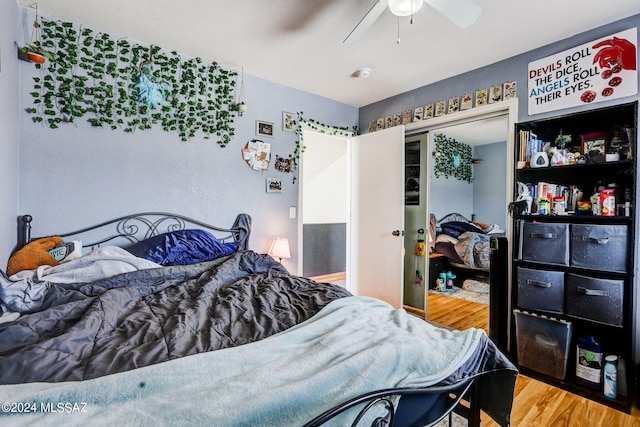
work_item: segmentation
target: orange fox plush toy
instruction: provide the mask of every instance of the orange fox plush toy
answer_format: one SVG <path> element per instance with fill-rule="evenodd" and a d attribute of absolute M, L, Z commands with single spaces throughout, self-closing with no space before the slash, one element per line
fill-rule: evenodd
<path fill-rule="evenodd" d="M 54 236 L 36 240 L 27 244 L 10 257 L 7 266 L 7 275 L 10 276 L 24 270 L 32 270 L 37 268 L 42 265 L 57 266 L 59 262 L 50 254 L 46 251 L 55 247 L 63 242 L 62 237 Z"/>

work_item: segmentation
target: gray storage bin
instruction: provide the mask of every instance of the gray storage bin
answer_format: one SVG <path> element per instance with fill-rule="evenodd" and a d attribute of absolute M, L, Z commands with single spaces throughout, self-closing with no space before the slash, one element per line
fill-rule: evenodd
<path fill-rule="evenodd" d="M 627 229 L 627 225 L 604 225 L 582 224 L 572 224 L 571 229 L 570 264 L 573 266 L 607 271 L 624 272 L 627 270 L 628 244 Z"/>
<path fill-rule="evenodd" d="M 572 323 L 564 320 L 557 320 L 539 316 L 514 309 L 516 330 L 517 356 L 519 365 L 533 370 L 560 380 L 565 380 L 567 364 L 572 331 Z"/>
<path fill-rule="evenodd" d="M 558 313 L 563 313 L 564 309 L 564 272 L 560 271 L 549 271 L 517 267 L 518 299 L 517 303 L 519 307 L 526 309 L 540 310 Z"/>
<path fill-rule="evenodd" d="M 525 221 L 521 221 L 520 227 L 519 256 L 521 260 L 562 265 L 569 265 L 569 224 L 561 223 L 544 223 Z"/>
<path fill-rule="evenodd" d="M 623 326 L 623 308 L 624 280 L 595 278 L 569 273 L 568 272 L 565 285 L 567 290 L 566 296 L 567 302 L 566 306 L 567 314 L 574 317 L 585 319 L 616 326 Z"/>

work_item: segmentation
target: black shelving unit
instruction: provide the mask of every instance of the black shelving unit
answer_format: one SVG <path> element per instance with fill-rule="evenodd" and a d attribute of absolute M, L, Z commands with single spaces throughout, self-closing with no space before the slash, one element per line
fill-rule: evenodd
<path fill-rule="evenodd" d="M 523 374 L 622 411 L 629 413 L 635 396 L 634 333 L 636 294 L 634 272 L 634 247 L 636 232 L 635 216 L 636 208 L 637 141 L 633 138 L 627 138 L 632 155 L 615 161 L 590 161 L 586 163 L 532 168 L 528 164 L 522 168 L 522 158 L 514 159 L 515 181 L 533 185 L 544 182 L 566 187 L 575 186 L 582 190 L 584 200 L 588 200 L 602 183 L 616 183 L 617 204 L 627 198 L 631 205 L 629 215 L 603 216 L 592 215 L 589 211 L 573 211 L 566 215 L 539 215 L 531 212 L 515 216 L 513 234 L 512 307 L 526 313 L 511 314 L 511 357 L 518 362 Z M 535 121 L 516 124 L 516 144 L 520 141 L 522 132 L 533 132 L 539 139 L 553 143 L 559 134 L 571 135 L 574 152 L 581 149 L 581 135 L 597 132 L 611 132 L 619 127 L 632 128 L 631 136 L 636 134 L 638 107 L 636 102 Z M 614 400 L 604 397 L 601 384 L 595 388 L 586 385 L 576 376 L 577 336 L 594 335 L 601 342 L 603 355 L 615 354 L 625 359 L 627 395 L 620 395 Z M 547 322 L 553 328 L 557 319 L 560 325 L 570 324 L 568 343 L 563 353 L 566 369 L 563 375 L 556 375 L 518 360 L 518 346 L 525 347 L 528 343 L 526 334 L 536 334 L 535 328 L 517 331 L 517 319 Z M 581 242 L 575 234 L 594 228 L 604 233 L 613 230 L 627 235 L 615 238 L 617 256 L 627 257 L 621 266 L 613 267 L 606 257 L 594 260 L 591 265 L 582 265 L 573 258 Z M 531 302 L 523 276 L 532 272 L 546 278 L 544 283 L 558 292 L 553 298 L 562 298 L 561 306 L 549 310 L 546 302 Z M 602 285 L 616 285 L 601 291 L 610 298 L 603 298 L 582 311 L 576 304 L 576 286 L 568 287 L 569 282 L 577 278 Z M 528 256 L 521 247 L 532 244 L 533 235 L 556 239 L 545 254 L 544 247 Z M 546 232 L 537 234 L 530 231 L 541 226 Z M 517 194 L 517 183 L 514 189 L 514 201 Z M 544 357 L 544 349 L 540 349 L 540 356 Z M 624 247 L 620 246 L 620 239 L 624 240 Z"/>

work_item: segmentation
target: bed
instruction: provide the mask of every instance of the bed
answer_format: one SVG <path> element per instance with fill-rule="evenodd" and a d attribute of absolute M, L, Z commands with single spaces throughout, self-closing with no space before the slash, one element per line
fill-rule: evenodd
<path fill-rule="evenodd" d="M 470 220 L 458 213 L 449 213 L 439 220 L 431 227 L 435 235 L 431 237 L 434 242 L 433 252 L 446 256 L 450 265 L 459 278 L 476 278 L 483 281 L 487 281 L 490 273 L 491 249 L 491 237 L 504 237 L 504 231 L 497 224 L 484 224 Z"/>
<path fill-rule="evenodd" d="M 278 261 L 248 249 L 252 218 L 240 213 L 231 228 L 216 227 L 183 216 L 163 213 L 147 213 L 127 216 L 59 236 L 62 241 L 51 252 L 71 242 L 86 249 L 76 258 L 0 276 L 0 401 L 4 402 L 0 416 L 3 425 L 88 425 L 263 425 L 267 426 L 374 425 L 432 425 L 454 412 L 462 414 L 472 426 L 479 426 L 481 410 L 505 427 L 509 425 L 517 369 L 480 330 L 457 331 L 438 327 L 376 299 L 352 295 L 342 287 L 290 274 Z M 18 253 L 46 240 L 31 237 L 33 217 L 22 216 Z"/>

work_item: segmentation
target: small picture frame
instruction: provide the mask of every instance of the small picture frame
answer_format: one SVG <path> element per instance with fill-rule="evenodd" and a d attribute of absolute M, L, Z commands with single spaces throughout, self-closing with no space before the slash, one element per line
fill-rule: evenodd
<path fill-rule="evenodd" d="M 296 131 L 295 130 L 295 117 L 293 113 L 283 111 L 283 131 L 292 132 Z"/>
<path fill-rule="evenodd" d="M 419 121 L 423 119 L 423 115 L 424 107 L 418 107 L 414 110 L 414 114 L 413 121 Z"/>
<path fill-rule="evenodd" d="M 435 117 L 434 116 L 434 104 L 427 104 L 429 105 L 425 105 L 424 110 L 423 119 L 427 119 Z"/>
<path fill-rule="evenodd" d="M 258 120 L 256 120 L 256 135 L 262 136 L 273 137 L 274 123 Z"/>
<path fill-rule="evenodd" d="M 606 153 L 607 137 L 597 137 L 595 138 L 583 138 L 581 147 L 583 155 L 589 154 L 594 155 L 605 155 Z"/>
<path fill-rule="evenodd" d="M 282 179 L 274 178 L 266 178 L 266 192 L 269 193 L 282 193 L 283 191 L 283 183 Z"/>
<path fill-rule="evenodd" d="M 376 120 L 374 119 L 369 122 L 368 132 L 372 132 L 376 131 Z"/>
<path fill-rule="evenodd" d="M 435 110 L 435 117 L 439 117 L 445 115 L 446 113 L 446 102 L 445 100 L 441 100 L 436 103 Z"/>
<path fill-rule="evenodd" d="M 517 96 L 517 81 L 513 81 L 505 82 L 503 86 L 503 96 L 504 100 L 516 98 Z"/>
<path fill-rule="evenodd" d="M 412 110 L 405 110 L 402 117 L 402 124 L 405 125 L 411 123 L 412 115 Z"/>
<path fill-rule="evenodd" d="M 450 114 L 459 111 L 459 97 L 456 96 L 449 99 L 448 106 L 448 113 Z"/>
<path fill-rule="evenodd" d="M 402 124 L 402 113 L 398 112 L 399 113 L 395 113 L 394 118 L 394 126 L 397 126 Z"/>
<path fill-rule="evenodd" d="M 389 115 L 385 117 L 385 129 L 393 127 L 393 116 Z"/>
<path fill-rule="evenodd" d="M 487 90 L 488 89 L 483 89 L 476 91 L 475 98 L 475 106 L 477 107 L 482 106 L 487 104 L 488 97 Z"/>
<path fill-rule="evenodd" d="M 467 110 L 472 108 L 473 106 L 473 94 L 471 93 L 467 93 L 462 96 L 460 105 L 460 109 L 463 110 Z"/>
<path fill-rule="evenodd" d="M 496 103 L 502 101 L 502 85 L 495 85 L 490 88 L 490 94 L 488 102 L 491 104 L 492 103 Z"/>
<path fill-rule="evenodd" d="M 383 130 L 384 128 L 384 118 L 380 117 L 382 118 L 378 118 L 376 124 L 376 130 Z"/>

